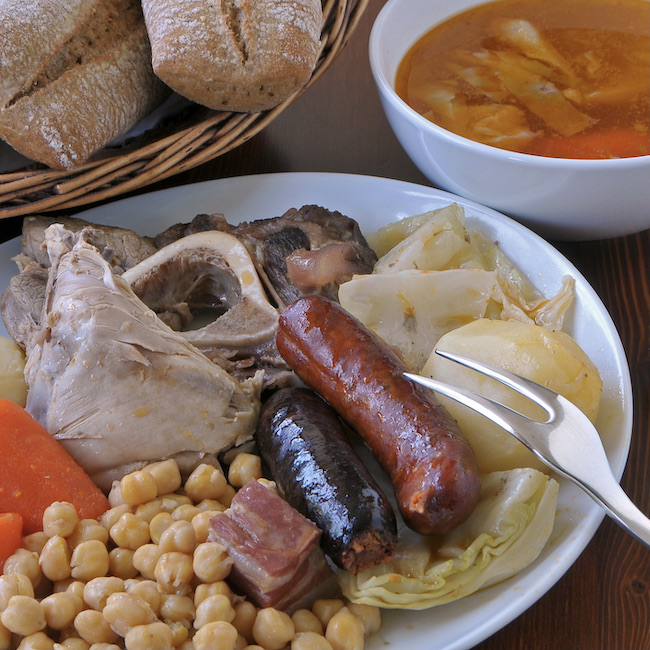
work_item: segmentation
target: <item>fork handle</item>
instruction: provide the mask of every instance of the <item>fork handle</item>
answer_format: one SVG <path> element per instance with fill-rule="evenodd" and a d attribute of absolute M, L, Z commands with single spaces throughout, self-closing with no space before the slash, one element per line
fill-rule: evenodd
<path fill-rule="evenodd" d="M 646 546 L 650 548 L 650 519 L 637 507 L 612 475 L 607 477 L 601 476 L 600 482 L 608 481 L 607 489 L 602 492 L 609 494 L 606 498 L 590 489 L 586 491 L 605 509 L 609 516 Z"/>

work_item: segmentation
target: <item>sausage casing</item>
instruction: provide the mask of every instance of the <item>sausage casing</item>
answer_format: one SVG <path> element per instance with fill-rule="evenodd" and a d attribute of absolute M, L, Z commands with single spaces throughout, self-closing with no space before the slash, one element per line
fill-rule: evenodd
<path fill-rule="evenodd" d="M 355 573 L 390 559 L 397 541 L 396 519 L 391 504 L 353 448 L 335 411 L 310 389 L 291 387 L 276 391 L 263 405 L 255 436 L 260 453 L 284 498 L 297 510 L 313 521 L 322 530 L 321 545 L 326 554 L 340 567 Z"/>
<path fill-rule="evenodd" d="M 338 413 L 363 439 L 391 479 L 401 515 L 408 526 L 420 534 L 443 534 L 455 528 L 469 516 L 477 504 L 480 487 L 480 479 L 473 451 L 455 421 L 436 399 L 422 388 L 404 377 L 405 366 L 393 351 L 337 303 L 322 296 L 310 295 L 295 301 L 282 313 L 276 338 L 278 349 L 289 365 L 304 382 L 331 404 Z"/>

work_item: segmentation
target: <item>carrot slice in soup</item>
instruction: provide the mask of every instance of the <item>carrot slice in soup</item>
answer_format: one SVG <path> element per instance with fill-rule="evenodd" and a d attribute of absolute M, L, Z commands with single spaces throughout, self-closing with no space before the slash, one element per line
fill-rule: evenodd
<path fill-rule="evenodd" d="M 54 501 L 67 501 L 76 506 L 80 518 L 97 518 L 109 507 L 107 498 L 93 482 L 84 470 L 54 438 L 20 406 L 6 399 L 0 399 L 0 449 L 2 449 L 3 467 L 0 479 L 0 512 L 17 512 L 23 517 L 25 535 L 42 529 L 42 516 L 45 509 Z"/>
<path fill-rule="evenodd" d="M 23 523 L 22 516 L 17 513 L 12 512 L 8 513 L 0 513 L 0 573 L 1 575 L 5 561 L 22 545 Z"/>
<path fill-rule="evenodd" d="M 527 152 L 538 155 L 560 158 L 587 159 L 625 158 L 650 154 L 650 134 L 641 132 L 630 128 L 620 128 L 599 132 L 597 131 L 579 134 L 567 137 L 551 137 L 534 140 L 528 145 Z"/>

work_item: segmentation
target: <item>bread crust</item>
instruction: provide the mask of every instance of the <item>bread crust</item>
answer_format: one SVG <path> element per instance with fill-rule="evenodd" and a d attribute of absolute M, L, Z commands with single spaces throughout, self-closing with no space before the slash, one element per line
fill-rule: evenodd
<path fill-rule="evenodd" d="M 135 0 L 38 0 L 22 4 L 30 7 L 22 11 L 12 11 L 21 4 L 21 0 L 10 0 L 0 4 L 0 22 L 3 26 L 2 49 L 3 63 L 0 84 L 0 137 L 23 155 L 54 168 L 74 169 L 111 141 L 123 134 L 164 100 L 170 91 L 153 73 L 150 47 L 139 3 Z M 4 67 L 4 60 L 10 61 L 10 65 Z M 19 44 L 25 42 L 21 51 Z"/>
<path fill-rule="evenodd" d="M 169 87 L 190 100 L 216 110 L 254 112 L 270 109 L 303 87 L 313 72 L 319 56 L 322 15 L 322 0 L 141 0 L 152 49 L 153 70 Z"/>

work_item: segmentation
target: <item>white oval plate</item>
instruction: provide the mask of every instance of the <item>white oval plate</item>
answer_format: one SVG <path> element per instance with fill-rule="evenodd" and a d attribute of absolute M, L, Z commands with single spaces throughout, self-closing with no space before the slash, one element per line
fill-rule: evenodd
<path fill-rule="evenodd" d="M 628 365 L 618 333 L 605 307 L 586 280 L 570 262 L 548 243 L 518 223 L 488 208 L 433 188 L 375 177 L 325 173 L 284 173 L 230 178 L 174 188 L 122 200 L 88 210 L 76 216 L 95 222 L 128 227 L 143 235 L 154 235 L 174 223 L 190 221 L 197 213 L 222 213 L 231 223 L 280 215 L 290 208 L 310 204 L 318 204 L 356 219 L 366 233 L 395 220 L 441 207 L 455 201 L 465 208 L 468 224 L 477 225 L 495 240 L 537 288 L 548 296 L 558 290 L 565 274 L 575 278 L 576 301 L 564 329 L 576 339 L 598 367 L 604 383 L 601 413 L 597 423 L 615 474 L 620 479 L 627 459 L 632 429 L 632 396 Z M 604 517 L 602 510 L 578 488 L 562 479 L 554 531 L 545 549 L 535 563 L 508 581 L 450 604 L 420 612 L 384 611 L 382 629 L 368 643 L 367 648 L 377 650 L 386 646 L 416 650 L 461 650 L 473 647 L 509 623 L 533 604 L 563 576 L 587 545 Z M 0 289 L 4 289 L 17 268 L 10 258 L 21 250 L 19 239 L 0 244 Z M 1 323 L 0 334 L 7 334 Z"/>

